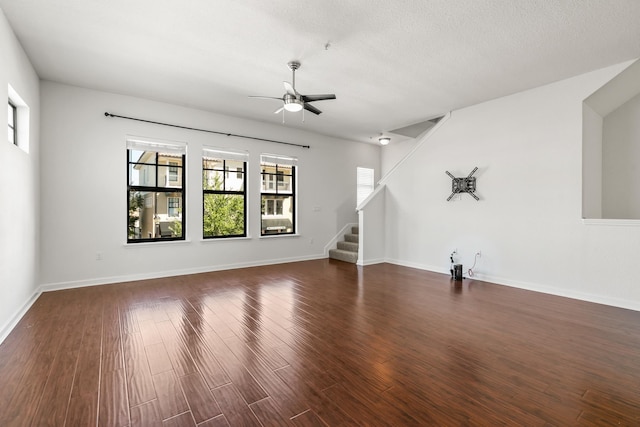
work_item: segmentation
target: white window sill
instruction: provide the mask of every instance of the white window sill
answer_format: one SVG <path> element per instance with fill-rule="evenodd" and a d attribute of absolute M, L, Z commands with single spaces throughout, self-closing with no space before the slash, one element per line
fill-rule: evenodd
<path fill-rule="evenodd" d="M 216 237 L 208 238 L 204 238 L 200 239 L 200 242 L 207 243 L 217 242 L 234 241 L 250 240 L 253 238 L 250 236 L 247 236 L 243 237 L 222 237 L 214 238 Z"/>
<path fill-rule="evenodd" d="M 143 246 L 162 246 L 167 245 L 186 244 L 190 244 L 192 240 L 173 240 L 171 241 L 158 241 L 148 242 L 128 243 L 124 243 L 123 247 L 129 248 Z"/>
<path fill-rule="evenodd" d="M 593 226 L 633 226 L 635 227 L 640 226 L 640 220 L 636 219 L 587 219 L 583 218 L 582 221 L 584 225 Z"/>
<path fill-rule="evenodd" d="M 263 239 L 271 239 L 278 238 L 297 237 L 301 237 L 301 235 L 299 234 L 275 234 L 271 235 L 262 235 L 258 238 Z"/>

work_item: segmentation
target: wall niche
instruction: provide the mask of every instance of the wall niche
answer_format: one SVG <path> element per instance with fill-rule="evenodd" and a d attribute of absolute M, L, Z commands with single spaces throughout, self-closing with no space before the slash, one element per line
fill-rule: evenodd
<path fill-rule="evenodd" d="M 640 61 L 636 61 L 583 101 L 583 198 L 582 215 L 584 219 L 625 220 L 640 220 Z"/>

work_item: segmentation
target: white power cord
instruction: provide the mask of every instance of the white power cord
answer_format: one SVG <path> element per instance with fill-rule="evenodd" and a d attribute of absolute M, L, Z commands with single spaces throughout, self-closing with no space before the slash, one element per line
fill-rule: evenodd
<path fill-rule="evenodd" d="M 468 275 L 469 277 L 473 277 L 474 275 L 474 271 L 473 271 L 475 267 L 477 262 L 477 258 L 481 256 L 480 252 L 478 252 L 475 254 L 473 266 L 472 267 L 468 269 Z"/>

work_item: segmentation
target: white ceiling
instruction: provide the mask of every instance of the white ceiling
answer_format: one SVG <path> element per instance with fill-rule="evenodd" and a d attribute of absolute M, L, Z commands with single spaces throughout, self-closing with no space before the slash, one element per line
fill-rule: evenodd
<path fill-rule="evenodd" d="M 376 141 L 379 134 L 431 118 L 446 112 L 617 63 L 640 57 L 640 0 L 180 0 L 0 0 L 0 6 L 42 79 L 162 101 L 266 122 L 281 123 L 283 117 L 272 113 L 281 105 L 275 100 L 248 99 L 249 95 L 283 96 L 283 81 L 292 81 L 287 62 L 298 59 L 303 65 L 296 75 L 296 87 L 302 94 L 335 93 L 338 99 L 313 103 L 324 112 L 320 117 L 307 113 L 303 124 L 300 113 L 286 113 L 286 126 L 364 142 Z"/>

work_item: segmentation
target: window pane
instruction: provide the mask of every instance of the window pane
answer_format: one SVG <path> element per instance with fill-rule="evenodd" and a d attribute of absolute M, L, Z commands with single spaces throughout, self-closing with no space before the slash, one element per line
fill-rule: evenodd
<path fill-rule="evenodd" d="M 224 172 L 220 171 L 204 170 L 203 173 L 203 189 L 208 190 L 214 190 L 219 191 L 223 190 L 224 178 Z"/>
<path fill-rule="evenodd" d="M 214 169 L 221 170 L 224 168 L 222 159 L 216 158 L 205 157 L 204 159 L 203 157 L 203 169 Z"/>
<path fill-rule="evenodd" d="M 129 185 L 134 186 L 156 186 L 156 180 L 155 182 L 156 175 L 155 166 L 150 165 L 138 164 L 129 164 Z"/>
<path fill-rule="evenodd" d="M 13 105 L 10 104 L 12 103 L 8 103 L 8 125 L 11 127 L 13 127 L 14 121 L 14 109 Z"/>
<path fill-rule="evenodd" d="M 292 177 L 289 175 L 278 174 L 277 177 L 277 189 L 278 193 L 284 193 L 291 194 L 292 192 Z"/>
<path fill-rule="evenodd" d="M 182 214 L 180 205 L 182 197 L 182 193 L 157 192 L 129 191 L 128 236 L 129 240 L 178 237 L 182 237 Z"/>
<path fill-rule="evenodd" d="M 8 106 L 8 141 L 13 144 L 17 143 L 16 142 L 16 134 L 15 124 L 16 116 L 15 118 L 16 109 L 9 101 Z"/>
<path fill-rule="evenodd" d="M 128 149 L 129 157 L 129 162 L 134 163 L 147 163 L 156 164 L 156 152 L 150 151 L 140 151 L 142 150 Z"/>
<path fill-rule="evenodd" d="M 176 187 L 180 188 L 182 185 L 182 168 L 174 166 L 164 166 L 160 165 L 162 166 L 158 166 L 158 187 Z M 171 169 L 177 170 L 177 177 L 175 174 L 171 174 Z M 176 181 L 172 181 L 172 177 L 176 177 Z"/>
<path fill-rule="evenodd" d="M 225 164 L 228 169 L 232 171 L 239 172 L 243 172 L 244 170 L 244 163 L 243 161 L 233 160 L 226 160 Z"/>
<path fill-rule="evenodd" d="M 262 195 L 262 234 L 272 234 L 293 233 L 293 196 Z"/>
<path fill-rule="evenodd" d="M 364 201 L 374 189 L 374 169 L 368 168 L 357 167 L 357 205 Z"/>
<path fill-rule="evenodd" d="M 204 203 L 203 220 L 203 236 L 208 237 L 231 236 L 245 236 L 244 195 L 216 194 L 205 194 L 203 202 Z"/>
<path fill-rule="evenodd" d="M 276 171 L 276 164 L 264 163 L 262 164 L 261 165 L 261 172 L 264 173 L 275 173 Z"/>
<path fill-rule="evenodd" d="M 242 172 L 235 172 L 226 175 L 225 182 L 225 191 L 244 191 L 244 176 Z"/>
<path fill-rule="evenodd" d="M 276 184 L 276 178 L 275 174 L 262 174 L 262 183 L 261 192 L 266 193 L 275 193 L 277 185 Z"/>

